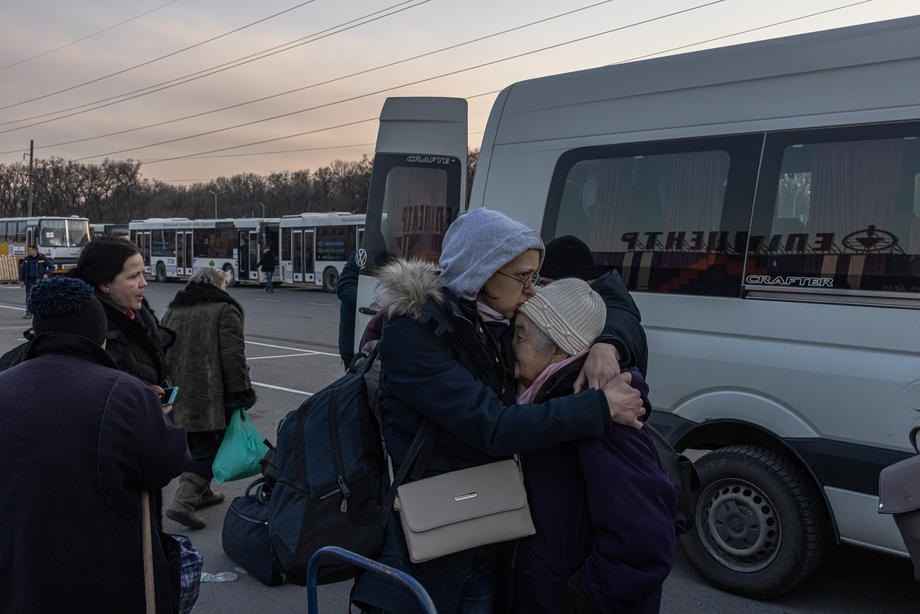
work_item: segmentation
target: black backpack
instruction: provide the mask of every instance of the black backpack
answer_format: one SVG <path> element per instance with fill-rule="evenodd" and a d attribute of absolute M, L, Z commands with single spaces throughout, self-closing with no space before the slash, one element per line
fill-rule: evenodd
<path fill-rule="evenodd" d="M 286 582 L 306 585 L 306 565 L 311 555 L 322 546 L 335 545 L 371 558 L 379 554 L 384 540 L 383 490 L 386 467 L 379 426 L 369 401 L 365 373 L 370 370 L 376 358 L 376 350 L 335 382 L 316 393 L 287 415 L 279 425 L 274 463 L 278 475 L 268 503 L 268 529 L 275 557 L 284 571 Z M 331 564 L 320 567 L 318 579 L 320 584 L 340 581 L 355 576 L 354 567 Z"/>
<path fill-rule="evenodd" d="M 677 506 L 675 518 L 676 531 L 680 534 L 689 531 L 693 526 L 695 496 L 701 485 L 701 480 L 695 467 L 688 457 L 676 451 L 663 435 L 646 422 L 644 427 L 648 432 L 657 452 L 662 469 L 677 491 Z"/>

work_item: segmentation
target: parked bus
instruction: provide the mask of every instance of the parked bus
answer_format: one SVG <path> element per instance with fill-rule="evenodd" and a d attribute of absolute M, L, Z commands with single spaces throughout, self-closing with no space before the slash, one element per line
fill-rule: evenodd
<path fill-rule="evenodd" d="M 709 450 L 696 463 L 704 482 L 696 500 L 695 527 L 682 537 L 684 553 L 704 578 L 724 590 L 759 598 L 773 598 L 802 583 L 816 568 L 833 540 L 906 557 L 905 545 L 891 517 L 877 513 L 879 470 L 910 455 L 907 434 L 920 418 L 920 17 L 912 17 L 605 67 L 519 82 L 501 91 L 494 104 L 482 140 L 469 206 L 495 208 L 540 231 L 544 240 L 575 233 L 589 244 L 598 264 L 619 269 L 640 308 L 649 346 L 648 379 L 655 409 L 650 418 L 678 449 Z M 357 325 L 360 331 L 373 311 L 374 267 L 386 256 L 438 258 L 443 230 L 462 210 L 467 149 L 466 103 L 463 99 L 393 98 L 382 109 L 368 207 L 365 265 L 359 280 Z"/>
<path fill-rule="evenodd" d="M 267 245 L 276 251 L 278 222 L 277 218 L 240 218 L 191 220 L 187 218 L 153 218 L 145 220 L 137 220 L 129 223 L 130 238 L 138 247 L 144 259 L 146 273 L 161 282 L 172 279 L 188 279 L 197 267 L 212 266 L 224 270 L 227 275 L 229 285 L 235 285 L 242 281 L 265 281 L 255 266 L 262 248 Z"/>
<path fill-rule="evenodd" d="M 91 238 L 94 239 L 99 237 L 106 236 L 129 238 L 130 234 L 128 224 L 110 223 L 89 223 L 90 228 Z"/>
<path fill-rule="evenodd" d="M 280 277 L 284 282 L 298 286 L 322 287 L 325 292 L 334 292 L 338 278 L 349 256 L 363 241 L 365 215 L 339 212 L 326 213 L 306 213 L 283 216 L 280 221 Z"/>
<path fill-rule="evenodd" d="M 34 217 L 0 218 L 0 254 L 14 256 L 18 260 L 25 256 L 27 247 L 34 244 L 39 251 L 52 260 L 56 273 L 60 274 L 74 267 L 84 246 L 90 239 L 88 219 L 75 216 L 67 217 L 40 216 Z"/>

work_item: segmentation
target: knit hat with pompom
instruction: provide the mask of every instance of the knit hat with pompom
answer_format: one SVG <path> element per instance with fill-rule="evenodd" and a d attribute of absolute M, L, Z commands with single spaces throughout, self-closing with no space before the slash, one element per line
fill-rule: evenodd
<path fill-rule="evenodd" d="M 51 332 L 65 332 L 83 336 L 100 345 L 106 339 L 107 321 L 103 306 L 96 297 L 93 288 L 80 279 L 68 277 L 54 277 L 42 281 L 32 287 L 27 300 L 30 311 L 33 315 L 32 326 L 36 334 Z"/>

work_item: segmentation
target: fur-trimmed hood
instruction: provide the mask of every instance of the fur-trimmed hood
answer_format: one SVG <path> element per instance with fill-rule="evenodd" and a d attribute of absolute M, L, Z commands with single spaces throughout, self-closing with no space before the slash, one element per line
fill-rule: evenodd
<path fill-rule="evenodd" d="M 185 289 L 178 291 L 176 295 L 167 308 L 188 307 L 202 304 L 222 302 L 232 305 L 242 313 L 244 313 L 243 309 L 239 303 L 235 300 L 226 292 L 208 284 L 203 284 L 195 282 L 190 282 Z"/>
<path fill-rule="evenodd" d="M 421 319 L 424 307 L 429 299 L 442 306 L 445 301 L 444 289 L 438 278 L 438 267 L 430 261 L 395 259 L 381 268 L 378 274 L 378 286 L 376 292 L 377 303 L 386 311 L 388 317 L 407 315 L 415 319 Z"/>

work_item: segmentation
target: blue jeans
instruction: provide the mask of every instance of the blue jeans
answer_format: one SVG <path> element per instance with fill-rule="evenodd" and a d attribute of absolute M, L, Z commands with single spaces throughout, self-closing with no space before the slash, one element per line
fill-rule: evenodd
<path fill-rule="evenodd" d="M 265 272 L 266 280 L 266 292 L 273 292 L 273 277 L 274 271 Z"/>
<path fill-rule="evenodd" d="M 467 575 L 456 614 L 492 614 L 496 595 L 496 569 L 495 562 L 479 558 L 475 558 Z"/>

